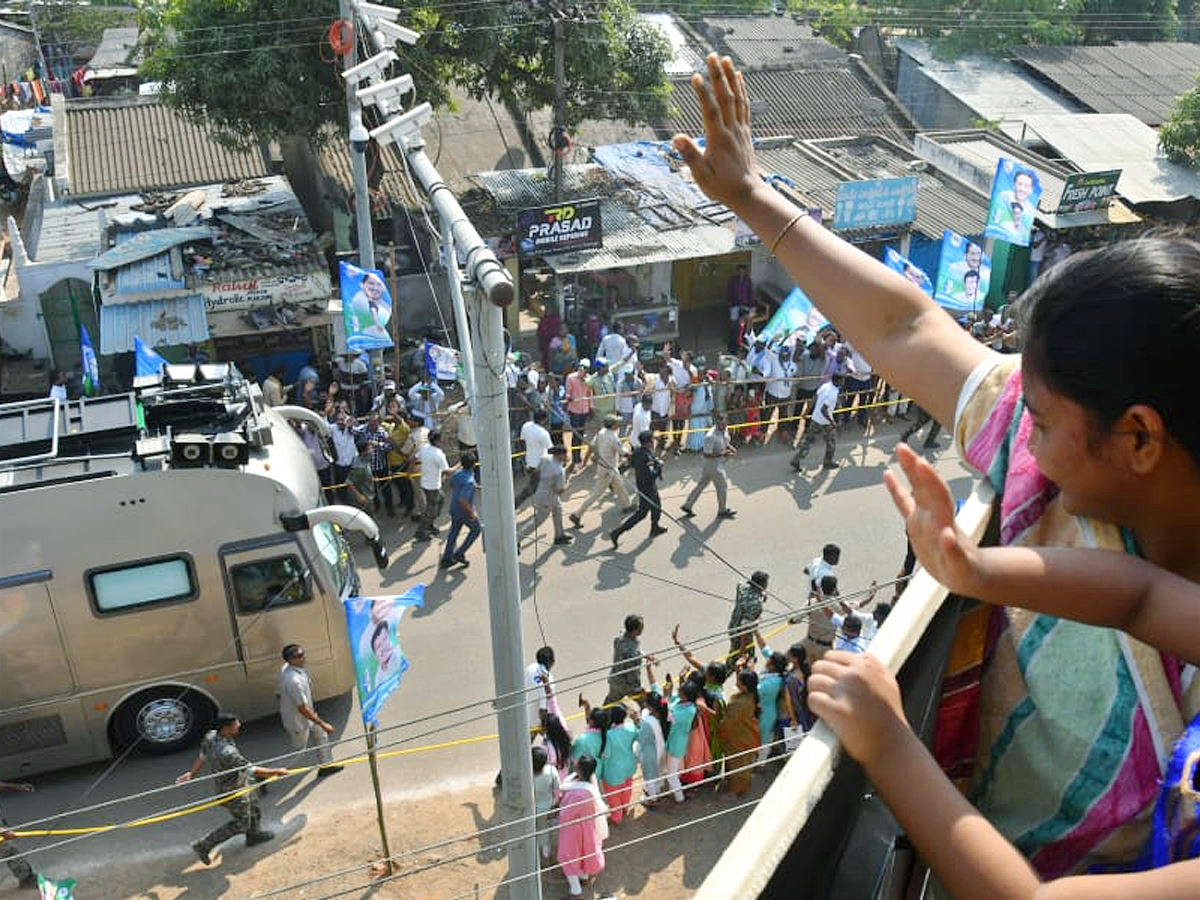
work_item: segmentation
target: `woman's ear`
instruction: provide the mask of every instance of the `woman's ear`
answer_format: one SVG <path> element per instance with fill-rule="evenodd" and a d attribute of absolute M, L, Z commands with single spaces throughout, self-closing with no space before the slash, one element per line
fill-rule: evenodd
<path fill-rule="evenodd" d="M 1122 445 L 1124 460 L 1133 474 L 1142 476 L 1151 474 L 1161 463 L 1165 447 L 1167 432 L 1161 416 L 1154 408 L 1144 404 L 1136 404 L 1129 407 L 1114 426 L 1114 434 L 1126 436 Z"/>

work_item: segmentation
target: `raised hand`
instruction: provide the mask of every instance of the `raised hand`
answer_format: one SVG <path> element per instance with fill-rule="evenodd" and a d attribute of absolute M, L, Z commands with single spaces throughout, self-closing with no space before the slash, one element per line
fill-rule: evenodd
<path fill-rule="evenodd" d="M 690 168 L 697 184 L 707 195 L 735 209 L 756 189 L 765 186 L 756 170 L 751 132 L 749 102 L 742 74 L 737 71 L 729 57 L 718 58 L 715 53 L 707 57 L 708 80 L 699 74 L 692 75 L 692 87 L 699 101 L 705 125 L 705 145 L 703 150 L 691 136 L 680 134 L 674 136 L 672 143 Z"/>
<path fill-rule="evenodd" d="M 899 444 L 896 449 L 898 460 L 912 488 L 905 488 L 893 472 L 885 472 L 884 479 L 896 507 L 905 521 L 907 533 L 918 559 L 934 578 L 958 594 L 974 595 L 979 569 L 977 550 L 954 524 L 954 501 L 948 486 L 926 461 L 904 444 Z"/>

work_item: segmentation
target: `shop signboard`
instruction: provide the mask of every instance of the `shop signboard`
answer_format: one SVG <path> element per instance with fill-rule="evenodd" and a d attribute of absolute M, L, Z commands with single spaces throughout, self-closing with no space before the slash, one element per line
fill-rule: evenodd
<path fill-rule="evenodd" d="M 522 210 L 518 213 L 516 232 L 519 250 L 522 255 L 549 255 L 566 252 L 599 248 L 603 246 L 603 236 L 600 199 L 588 199 L 563 202 L 548 206 Z"/>
<path fill-rule="evenodd" d="M 260 277 L 231 278 L 201 283 L 196 291 L 203 297 L 206 310 L 210 312 L 248 309 L 286 302 L 297 303 L 319 301 L 323 304 L 329 299 L 331 292 L 330 280 L 324 271 Z"/>
<path fill-rule="evenodd" d="M 1066 182 L 1062 196 L 1056 210 L 1056 214 L 1067 214 L 1098 209 L 1107 207 L 1116 192 L 1116 186 L 1121 174 L 1121 169 L 1089 173 L 1076 173 L 1069 176 Z"/>
<path fill-rule="evenodd" d="M 841 230 L 897 225 L 910 223 L 915 220 L 919 179 L 915 176 L 839 183 L 835 202 L 834 229 Z"/>

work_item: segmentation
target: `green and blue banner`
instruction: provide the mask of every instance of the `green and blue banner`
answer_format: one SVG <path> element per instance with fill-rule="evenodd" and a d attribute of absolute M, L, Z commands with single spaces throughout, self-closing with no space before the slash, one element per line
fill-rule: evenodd
<path fill-rule="evenodd" d="M 350 597 L 343 601 L 346 612 L 350 646 L 354 660 L 358 693 L 364 722 L 369 725 L 377 724 L 378 712 L 384 702 L 399 686 L 403 674 L 410 666 L 401 648 L 398 632 L 399 624 L 405 610 L 411 607 L 421 608 L 424 602 L 424 584 L 418 584 L 401 595 L 388 597 Z"/>

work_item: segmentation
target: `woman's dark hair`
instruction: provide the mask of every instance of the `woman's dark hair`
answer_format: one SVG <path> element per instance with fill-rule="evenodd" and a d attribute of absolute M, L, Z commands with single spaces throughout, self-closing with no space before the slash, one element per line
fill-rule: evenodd
<path fill-rule="evenodd" d="M 788 651 L 788 657 L 794 661 L 796 669 L 800 670 L 806 681 L 811 673 L 811 667 L 808 661 L 806 649 L 802 643 L 796 643 L 791 646 Z"/>
<path fill-rule="evenodd" d="M 664 740 L 669 733 L 670 727 L 669 711 L 666 703 L 662 696 L 658 692 L 652 691 L 645 696 L 644 701 L 646 707 L 650 713 L 659 720 Z"/>
<path fill-rule="evenodd" d="M 681 684 L 679 690 L 680 695 L 683 700 L 689 702 L 694 702 L 702 695 L 702 683 L 698 686 L 695 681 L 690 678 Z"/>
<path fill-rule="evenodd" d="M 616 727 L 624 724 L 627 716 L 627 711 L 623 705 L 618 704 L 607 710 L 609 719 L 609 728 Z"/>
<path fill-rule="evenodd" d="M 787 660 L 783 653 L 776 651 L 769 656 L 766 662 L 766 668 L 770 671 L 782 675 L 786 673 L 787 664 Z"/>
<path fill-rule="evenodd" d="M 1020 304 L 1024 342 L 1023 366 L 1056 392 L 1087 409 L 1098 431 L 1108 430 L 1131 405 L 1144 404 L 1156 410 L 1171 433 L 1200 469 L 1200 416 L 1196 415 L 1190 387 L 1195 384 L 1195 362 L 1200 354 L 1200 242 L 1182 237 L 1147 236 L 1072 255 L 1030 286 Z"/>
<path fill-rule="evenodd" d="M 531 749 L 532 768 L 535 774 L 541 773 L 547 764 L 548 759 L 548 755 L 544 747 L 535 745 Z"/>
<path fill-rule="evenodd" d="M 601 738 L 600 754 L 602 755 L 606 745 L 606 732 L 609 725 L 609 711 L 600 707 L 592 708 L 589 718 L 589 725 L 599 731 Z"/>
<path fill-rule="evenodd" d="M 597 766 L 597 762 L 596 758 L 588 754 L 582 754 L 576 761 L 575 765 L 578 775 L 585 780 L 590 779 L 595 773 Z"/>
<path fill-rule="evenodd" d="M 570 757 L 571 737 L 559 717 L 543 709 L 540 711 L 542 731 L 545 739 L 554 748 L 559 768 Z"/>
<path fill-rule="evenodd" d="M 737 682 L 743 688 L 745 692 L 751 695 L 755 701 L 755 717 L 761 716 L 761 706 L 758 699 L 758 690 L 759 679 L 758 674 L 748 667 L 739 670 L 737 674 Z"/>

